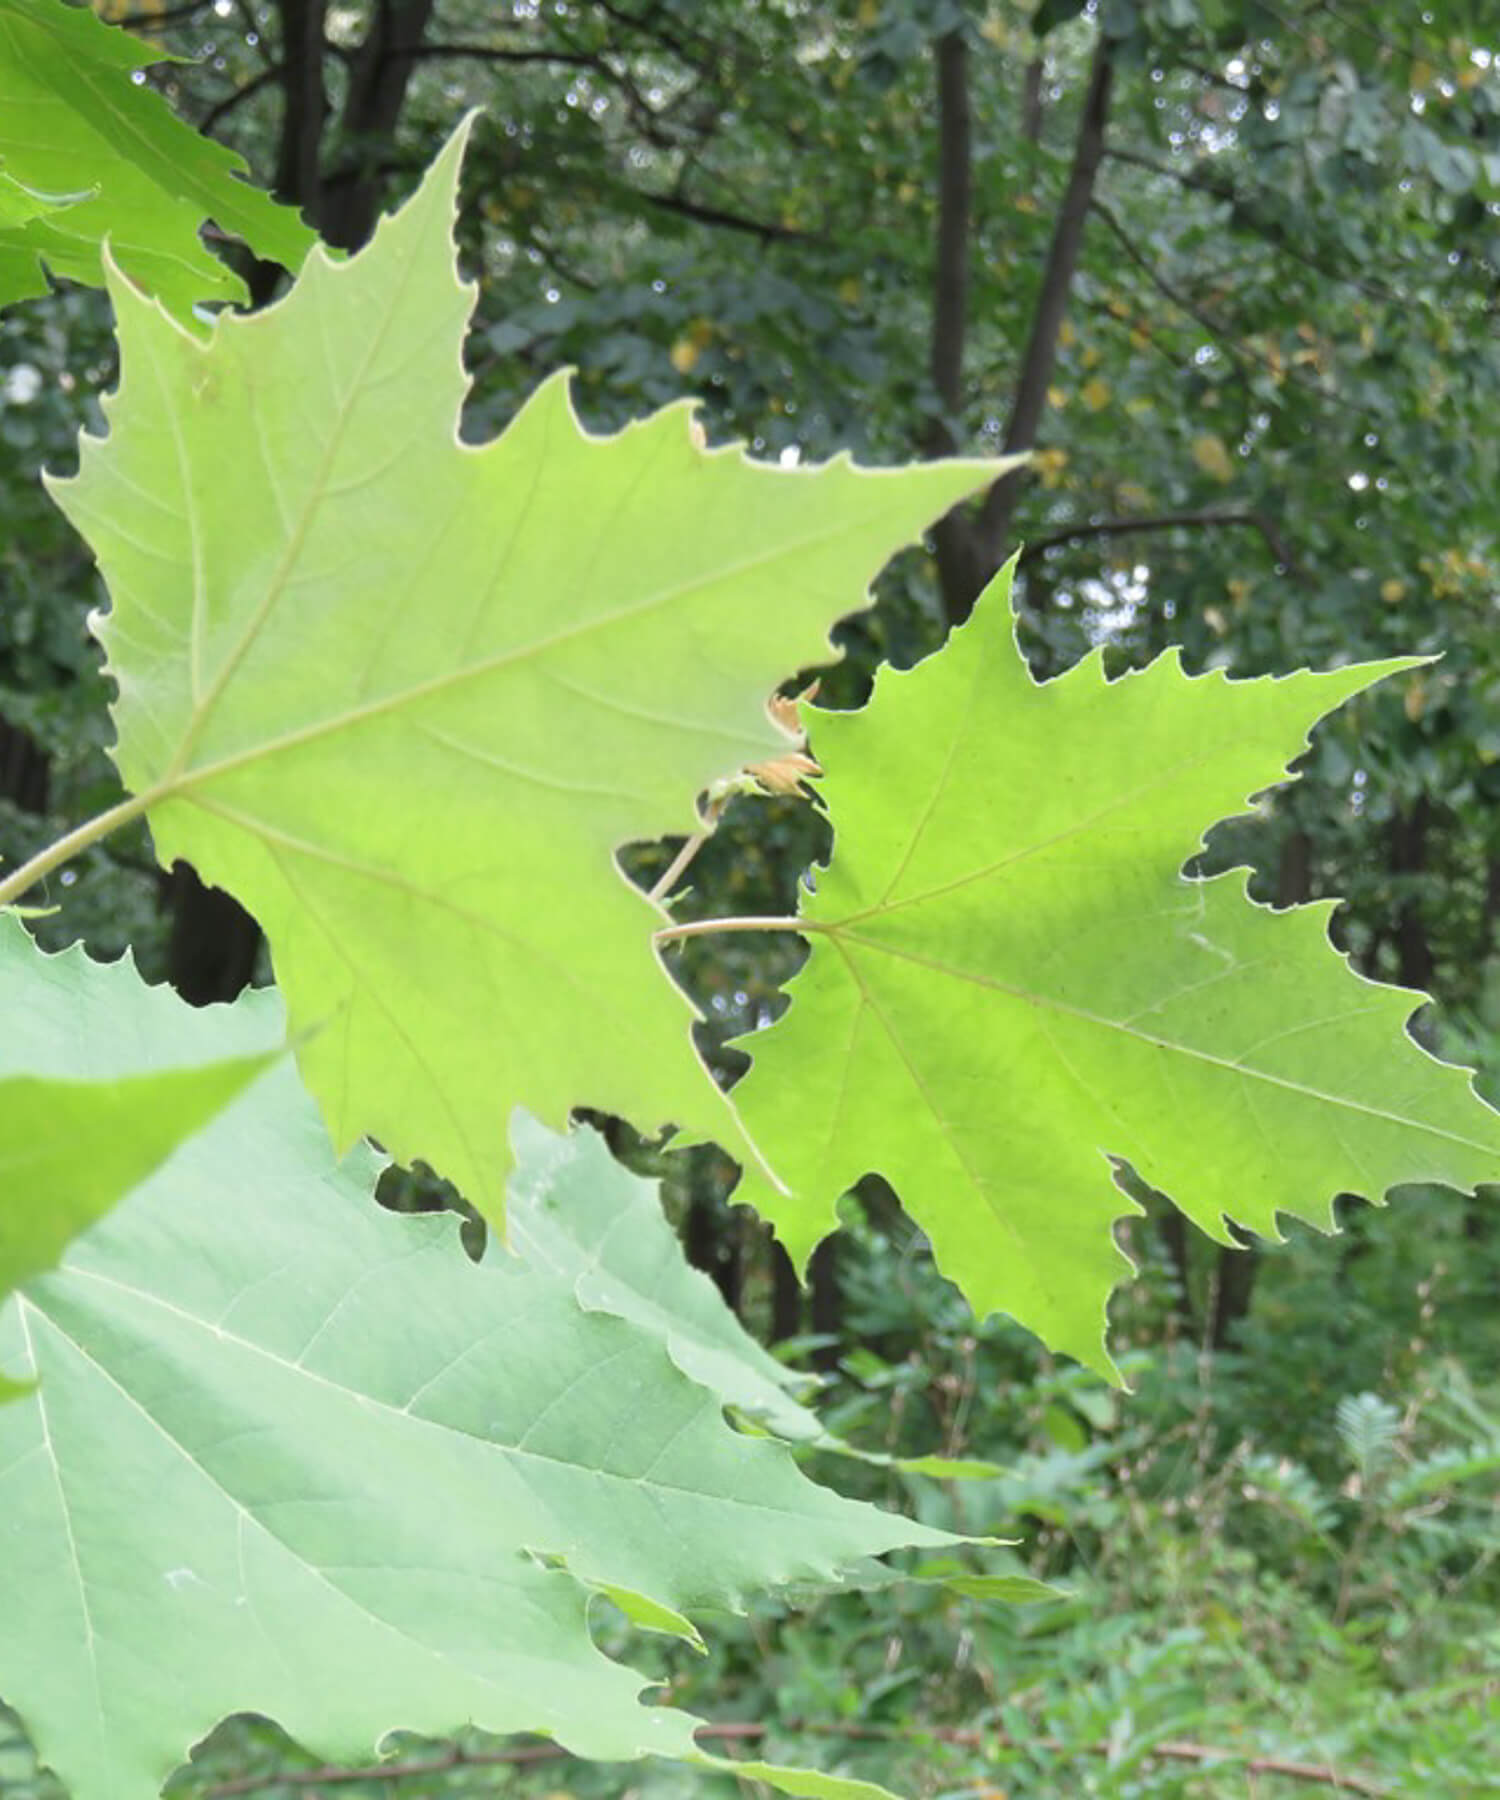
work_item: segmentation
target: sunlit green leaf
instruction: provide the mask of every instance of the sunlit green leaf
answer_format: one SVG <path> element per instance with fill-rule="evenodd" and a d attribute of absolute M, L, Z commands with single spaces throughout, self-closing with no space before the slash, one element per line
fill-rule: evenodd
<path fill-rule="evenodd" d="M 515 1104 L 557 1127 L 576 1104 L 720 1139 L 750 1158 L 735 1118 L 691 1048 L 687 1004 L 663 978 L 649 935 L 663 917 L 614 866 L 620 844 L 693 826 L 693 799 L 714 779 L 787 744 L 765 707 L 778 680 L 828 655 L 828 631 L 889 555 L 997 465 L 949 464 L 871 473 L 840 459 L 816 470 L 756 466 L 737 447 L 704 450 L 684 405 L 607 439 L 587 436 L 573 417 L 565 377 L 546 382 L 499 440 L 477 448 L 458 442 L 462 338 L 472 295 L 455 277 L 451 233 L 461 133 L 411 203 L 350 263 L 315 254 L 290 296 L 265 314 L 221 318 L 205 344 L 116 281 L 123 372 L 105 440 L 85 440 L 80 476 L 54 490 L 99 557 L 114 603 L 99 627 L 119 689 L 117 760 L 129 787 L 152 798 L 149 818 L 162 859 L 183 858 L 245 903 L 266 931 L 296 1030 L 324 1027 L 302 1050 L 302 1068 L 341 1146 L 368 1130 L 404 1161 L 422 1157 L 498 1218 Z"/>
<path fill-rule="evenodd" d="M 1415 996 L 1356 977 L 1326 943 L 1329 903 L 1277 915 L 1246 901 L 1243 874 L 1190 882 L 1180 872 L 1208 826 L 1281 778 L 1318 716 L 1404 661 L 1250 681 L 1187 677 L 1174 654 L 1110 683 L 1096 654 L 1045 686 L 1032 681 L 1009 630 L 1007 574 L 944 651 L 910 673 L 884 672 L 864 713 L 808 713 L 836 835 L 834 859 L 805 908 L 813 948 L 782 1021 L 746 1040 L 756 1062 L 735 1095 L 759 1140 L 796 1191 L 794 1199 L 746 1186 L 800 1257 L 832 1226 L 835 1199 L 870 1168 L 886 1175 L 978 1312 L 1008 1311 L 1049 1343 L 1104 1371 L 1104 1303 L 1127 1266 L 1110 1226 L 1133 1207 L 1113 1181 L 1109 1158 L 1121 1158 L 1221 1242 L 1227 1218 L 1274 1238 L 1283 1211 L 1331 1229 L 1333 1197 L 1427 1179 L 1467 1187 L 1500 1174 L 1500 1119 L 1474 1097 L 1467 1073 L 1436 1063 L 1402 1031 Z"/>

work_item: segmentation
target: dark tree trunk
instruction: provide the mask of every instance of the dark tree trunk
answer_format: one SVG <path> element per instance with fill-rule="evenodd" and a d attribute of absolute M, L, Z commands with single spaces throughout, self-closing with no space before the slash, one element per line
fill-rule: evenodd
<path fill-rule="evenodd" d="M 927 423 L 922 437 L 929 454 L 951 454 L 962 404 L 961 375 L 966 327 L 965 308 L 971 233 L 972 153 L 967 44 L 958 33 L 939 38 L 936 49 L 939 131 L 939 216 L 930 367 L 942 413 Z M 1110 41 L 1101 35 L 1093 60 L 1067 186 L 1056 220 L 1006 429 L 1004 448 L 1008 454 L 1032 449 L 1043 414 L 1105 138 L 1113 76 Z M 1019 471 L 993 484 L 978 511 L 955 509 L 934 531 L 945 614 L 951 625 L 966 620 L 979 593 L 1003 563 L 1025 472 Z M 1028 73 L 1027 130 L 1040 129 L 1040 70 L 1033 90 Z"/>
<path fill-rule="evenodd" d="M 328 242 L 353 250 L 363 246 L 374 230 L 384 189 L 385 169 L 402 106 L 433 11 L 434 0 L 378 0 L 371 22 L 351 67 L 347 94 L 338 121 L 337 166 L 323 179 L 323 201 L 316 221 Z"/>
<path fill-rule="evenodd" d="M 1173 1270 L 1175 1283 L 1173 1307 L 1181 1332 L 1191 1341 L 1198 1341 L 1199 1329 L 1191 1291 L 1188 1228 L 1186 1217 L 1169 1203 L 1159 1212 L 1156 1220 L 1158 1232 Z"/>
<path fill-rule="evenodd" d="M 728 1306 L 739 1316 L 743 1285 L 743 1267 L 738 1221 L 731 1215 L 726 1218 L 722 1207 L 709 1196 L 700 1193 L 694 1196 L 688 1207 L 683 1230 L 684 1248 L 689 1263 L 710 1276 Z"/>
<path fill-rule="evenodd" d="M 797 1336 L 802 1331 L 802 1292 L 796 1270 L 790 1258 L 778 1240 L 770 1238 L 769 1246 L 772 1298 L 770 1342 L 775 1343 Z"/>
<path fill-rule="evenodd" d="M 1400 899 L 1394 936 L 1397 953 L 1398 979 L 1405 986 L 1430 993 L 1436 965 L 1420 906 L 1409 890 Z M 1410 808 L 1396 816 L 1391 825 L 1390 866 L 1394 875 L 1417 878 L 1426 872 L 1428 863 L 1428 834 L 1431 821 L 1431 807 L 1427 795 L 1419 795 Z"/>
<path fill-rule="evenodd" d="M 1216 1261 L 1210 1303 L 1208 1343 L 1213 1350 L 1220 1351 L 1231 1347 L 1237 1327 L 1248 1317 L 1259 1265 L 1259 1251 L 1252 1240 L 1247 1240 L 1242 1246 L 1220 1248 Z"/>
<path fill-rule="evenodd" d="M 838 1239 L 836 1233 L 824 1239 L 813 1253 L 809 1266 L 811 1327 L 815 1334 L 829 1336 L 833 1341 L 816 1349 L 812 1356 L 813 1365 L 821 1372 L 830 1373 L 837 1369 L 843 1348 L 843 1295 L 838 1272 Z"/>
<path fill-rule="evenodd" d="M 29 733 L 0 717 L 0 798 L 7 800 L 23 811 L 39 815 L 47 812 L 50 798 L 50 758 Z"/>
<path fill-rule="evenodd" d="M 1113 81 L 1111 42 L 1101 35 L 1094 53 L 1068 180 L 1055 225 L 1003 445 L 1006 454 L 1029 451 L 1035 444 L 1055 366 L 1059 336 L 1069 301 L 1105 139 Z M 1008 554 L 1012 522 L 1026 473 L 1017 471 L 996 481 L 986 496 L 980 511 L 980 558 L 992 574 Z M 956 609 L 949 600 L 949 616 L 955 624 L 961 622 L 972 608 L 976 592 Z"/>

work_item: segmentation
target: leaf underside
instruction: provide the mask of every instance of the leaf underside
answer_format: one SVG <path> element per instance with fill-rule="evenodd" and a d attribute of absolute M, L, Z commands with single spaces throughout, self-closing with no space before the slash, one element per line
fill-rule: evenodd
<path fill-rule="evenodd" d="M 608 1593 L 635 1619 L 683 1632 L 692 1611 L 738 1607 L 753 1588 L 831 1578 L 837 1568 L 899 1544 L 952 1545 L 953 1538 L 814 1487 L 778 1443 L 733 1432 L 718 1396 L 684 1377 L 653 1332 L 578 1304 L 573 1281 L 495 1250 L 477 1267 L 463 1253 L 454 1216 L 397 1217 L 371 1204 L 378 1159 L 361 1149 L 339 1166 L 293 1068 L 286 1061 L 263 1077 L 67 1251 L 61 1269 L 29 1282 L 0 1309 L 0 1370 L 39 1386 L 0 1410 L 0 1513 L 6 1540 L 5 1606 L 0 1609 L 0 1688 L 76 1800 L 145 1800 L 207 1730 L 231 1711 L 261 1712 L 329 1761 L 363 1761 L 397 1728 L 440 1737 L 471 1722 L 494 1732 L 539 1731 L 584 1755 L 613 1760 L 657 1753 L 707 1765 L 687 1714 L 640 1704 L 645 1679 L 597 1651 L 587 1628 L 590 1595 Z M 267 992 L 198 1013 L 142 983 L 127 964 L 98 968 L 71 952 L 64 983 L 33 967 L 12 989 L 34 1040 L 65 1044 L 79 1026 L 78 989 L 149 1065 L 213 1035 L 224 1053 L 280 1035 L 280 1004 Z M 764 1771 L 791 1791 L 850 1796 L 874 1791 L 801 1771 Z"/>
<path fill-rule="evenodd" d="M 1180 873 L 1207 827 L 1281 779 L 1317 717 L 1405 662 L 1244 681 L 1185 675 L 1175 654 L 1107 683 L 1097 653 L 1045 686 L 1032 681 L 1008 627 L 1009 570 L 945 650 L 907 674 L 884 670 L 863 713 L 806 712 L 837 837 L 832 863 L 805 908 L 812 948 L 783 1019 L 742 1041 L 755 1060 L 734 1098 L 792 1198 L 749 1178 L 745 1189 L 800 1258 L 834 1225 L 833 1201 L 868 1169 L 886 1175 L 977 1312 L 1006 1311 L 1052 1346 L 1112 1375 L 1102 1336 L 1107 1295 L 1129 1265 L 1112 1240 L 1112 1221 L 1134 1208 L 1114 1183 L 1108 1158 L 1121 1158 L 1221 1242 L 1226 1218 L 1273 1238 L 1282 1212 L 1331 1229 L 1334 1196 L 1423 1180 L 1470 1187 L 1500 1169 L 1500 1119 L 1474 1096 L 1467 1073 L 1430 1059 L 1402 1030 L 1417 997 L 1358 977 L 1326 942 L 1330 903 L 1277 914 L 1246 901 L 1243 872 L 1195 882 Z"/>
<path fill-rule="evenodd" d="M 555 1128 L 580 1104 L 756 1155 L 691 1046 L 689 1005 L 664 977 L 649 936 L 664 915 L 626 882 L 613 860 L 619 845 L 694 826 L 693 799 L 716 779 L 787 745 L 765 700 L 798 667 L 828 659 L 830 625 L 867 601 L 867 584 L 887 557 L 999 465 L 969 463 L 864 472 L 844 460 L 796 471 L 749 463 L 739 448 L 704 450 L 684 404 L 607 439 L 587 436 L 574 418 L 564 377 L 543 384 L 500 439 L 475 449 L 456 436 L 466 382 L 459 358 L 472 295 L 456 278 L 451 225 L 463 133 L 456 135 L 413 200 L 352 260 L 336 265 L 316 250 L 288 298 L 254 317 L 221 317 L 205 344 L 114 281 L 123 371 L 104 440 L 85 439 L 79 477 L 53 489 L 98 556 L 113 604 L 97 628 L 119 689 L 117 762 L 130 789 L 153 797 L 149 817 L 162 861 L 181 857 L 244 902 L 265 929 L 295 1031 L 313 1030 L 300 1063 L 341 1147 L 369 1131 L 402 1160 L 424 1159 L 498 1220 L 510 1156 L 505 1125 L 516 1104 Z"/>
<path fill-rule="evenodd" d="M 248 294 L 239 276 L 205 249 L 198 234 L 206 219 L 245 241 L 258 255 L 295 270 L 314 239 L 295 213 L 240 178 L 246 165 L 230 150 L 201 136 L 172 114 L 163 98 L 131 77 L 162 54 L 120 29 L 106 26 L 88 10 L 50 0 L 0 0 L 0 305 L 48 291 L 44 271 L 97 286 L 102 283 L 101 246 L 106 237 L 119 268 L 184 320 L 197 302 L 244 300 Z"/>
<path fill-rule="evenodd" d="M 624 1317 L 662 1341 L 678 1367 L 755 1425 L 792 1443 L 940 1479 L 987 1479 L 1001 1472 L 997 1465 L 977 1458 L 895 1457 L 860 1449 L 835 1436 L 797 1395 L 816 1383 L 778 1363 L 742 1326 L 709 1277 L 688 1265 L 679 1240 L 662 1212 L 658 1184 L 631 1173 L 614 1160 L 600 1134 L 585 1126 L 559 1136 L 518 1111 L 510 1129 L 517 1162 L 507 1193 L 507 1225 L 510 1243 L 526 1261 L 571 1281 L 580 1305 Z"/>

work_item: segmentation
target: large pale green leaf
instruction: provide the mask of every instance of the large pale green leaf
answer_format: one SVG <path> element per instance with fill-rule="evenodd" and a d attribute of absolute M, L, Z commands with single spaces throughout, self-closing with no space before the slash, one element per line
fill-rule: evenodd
<path fill-rule="evenodd" d="M 686 1633 L 693 1610 L 736 1606 L 756 1587 L 820 1579 L 874 1551 L 955 1540 L 813 1486 L 780 1443 L 732 1431 L 717 1396 L 683 1376 L 652 1332 L 579 1306 L 571 1283 L 497 1249 L 479 1266 L 464 1255 L 453 1216 L 396 1217 L 371 1203 L 377 1159 L 362 1148 L 337 1165 L 314 1107 L 286 1062 L 262 1078 L 68 1251 L 61 1269 L 28 1283 L 0 1309 L 0 1367 L 13 1378 L 41 1377 L 35 1393 L 0 1410 L 0 1689 L 78 1800 L 146 1800 L 200 1735 L 231 1710 L 263 1712 L 326 1758 L 364 1761 L 389 1731 L 538 1730 L 591 1757 L 630 1758 L 653 1753 L 701 1761 L 688 1715 L 639 1703 L 645 1679 L 597 1651 L 586 1627 L 591 1594 L 608 1593 L 636 1620 Z M 267 992 L 197 1015 L 119 967 L 80 966 L 98 1014 L 158 1058 L 181 1040 L 217 1032 L 225 1054 L 281 1029 L 278 999 Z M 50 1033 L 80 1022 L 72 988 L 33 980 L 28 1004 Z M 830 1778 L 772 1771 L 792 1792 L 847 1792 Z"/>
<path fill-rule="evenodd" d="M 501 438 L 476 449 L 458 442 L 462 339 L 472 296 L 456 279 L 451 238 L 460 133 L 408 205 L 356 259 L 336 265 L 316 250 L 289 298 L 255 317 L 222 317 L 204 344 L 116 281 L 123 372 L 104 441 L 85 440 L 80 476 L 55 491 L 96 551 L 114 602 L 99 630 L 120 688 L 118 763 L 129 787 L 148 796 L 157 849 L 238 895 L 265 927 L 295 1028 L 326 1026 L 302 1052 L 302 1068 L 341 1145 L 368 1130 L 403 1160 L 424 1157 L 495 1218 L 503 1206 L 507 1119 L 517 1103 L 556 1127 L 575 1103 L 741 1145 L 736 1121 L 690 1047 L 687 1004 L 664 978 L 649 938 L 663 916 L 617 872 L 617 846 L 692 826 L 694 797 L 715 778 L 787 745 L 765 708 L 777 680 L 827 656 L 831 622 L 861 604 L 881 562 L 996 465 L 928 465 L 900 471 L 771 468 L 696 442 L 690 407 L 678 406 L 608 439 L 588 437 L 573 418 L 565 378 L 544 383 Z"/>
<path fill-rule="evenodd" d="M 159 95 L 131 78 L 162 53 L 63 0 L 0 0 L 0 305 L 47 290 L 43 265 L 55 275 L 97 285 L 102 281 L 101 246 L 106 237 L 117 266 L 181 317 L 200 301 L 245 299 L 242 280 L 203 247 L 198 234 L 206 219 L 244 240 L 259 255 L 296 269 L 314 239 L 293 212 L 241 179 L 245 164 L 233 152 L 199 135 L 174 116 Z"/>
<path fill-rule="evenodd" d="M 95 1007 L 88 991 L 87 965 L 78 951 L 48 957 L 38 950 L 17 918 L 0 912 L 0 1302 L 21 1282 L 54 1265 L 67 1243 L 167 1158 L 179 1143 L 223 1109 L 266 1065 L 270 1054 L 228 1055 L 221 1037 L 203 1035 L 186 1008 L 141 1000 L 123 980 L 112 992 L 120 1005 Z M 143 1043 L 134 1023 L 143 1003 L 178 1027 Z M 36 1004 L 41 987 L 51 990 L 47 1006 Z M 0 1399 L 8 1391 L 0 1376 Z"/>
<path fill-rule="evenodd" d="M 830 1443 L 820 1419 L 794 1396 L 809 1385 L 771 1357 L 743 1328 L 708 1277 L 687 1265 L 680 1242 L 662 1213 L 656 1184 L 633 1175 L 614 1160 L 598 1133 L 586 1127 L 558 1135 L 518 1112 L 510 1130 L 517 1163 L 507 1191 L 507 1227 L 512 1246 L 528 1263 L 570 1282 L 581 1306 L 625 1317 L 664 1343 L 678 1368 L 750 1418 L 791 1442 Z"/>
<path fill-rule="evenodd" d="M 519 1111 L 511 1126 L 517 1161 L 507 1194 L 507 1224 L 512 1245 L 527 1260 L 570 1280 L 581 1305 L 625 1317 L 663 1341 L 677 1366 L 750 1421 L 794 1443 L 941 1479 L 992 1477 L 1002 1472 L 993 1462 L 932 1455 L 902 1459 L 860 1450 L 829 1433 L 817 1415 L 797 1397 L 815 1383 L 778 1363 L 745 1330 L 708 1277 L 687 1265 L 679 1239 L 663 1215 L 657 1183 L 635 1176 L 612 1158 L 601 1136 L 587 1126 L 558 1135 Z"/>
<path fill-rule="evenodd" d="M 1186 677 L 1175 655 L 1109 683 L 1095 654 L 1045 686 L 1031 680 L 1006 617 L 1008 573 L 943 652 L 907 674 L 883 672 L 866 712 L 809 715 L 836 832 L 835 857 L 805 910 L 813 947 L 783 1020 L 745 1041 L 756 1061 L 735 1096 L 795 1199 L 748 1187 L 800 1257 L 832 1226 L 835 1198 L 867 1169 L 883 1172 L 930 1236 L 938 1261 L 981 1313 L 1003 1309 L 1053 1345 L 1101 1369 L 1104 1303 L 1127 1263 L 1112 1241 L 1111 1221 L 1132 1208 L 1113 1182 L 1107 1157 L 1121 1157 L 1219 1239 L 1227 1217 L 1274 1238 L 1280 1211 L 1331 1227 L 1333 1196 L 1348 1189 L 1378 1200 L 1393 1183 L 1432 1180 L 1466 1187 L 1500 1175 L 1500 1119 L 1474 1097 L 1467 1073 L 1435 1063 L 1402 1030 L 1416 997 L 1354 976 L 1325 939 L 1331 903 L 1277 915 L 1246 901 L 1243 873 L 1197 883 L 1179 873 L 1209 825 L 1281 779 L 1317 717 L 1400 662 L 1250 681 Z"/>

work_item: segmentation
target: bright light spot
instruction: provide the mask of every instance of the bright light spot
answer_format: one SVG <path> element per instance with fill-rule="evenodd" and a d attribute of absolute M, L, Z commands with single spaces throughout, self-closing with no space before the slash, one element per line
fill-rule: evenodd
<path fill-rule="evenodd" d="M 43 386 L 43 378 L 39 369 L 27 362 L 19 362 L 8 371 L 0 388 L 0 400 L 9 405 L 26 405 L 36 399 Z"/>
<path fill-rule="evenodd" d="M 1357 492 L 1364 492 L 1370 486 L 1370 477 L 1362 471 L 1356 471 L 1348 477 L 1347 484 L 1350 489 Z"/>
<path fill-rule="evenodd" d="M 799 465 L 801 457 L 800 445 L 791 444 L 784 447 L 780 452 L 778 458 L 780 466 L 784 468 L 793 468 Z"/>

